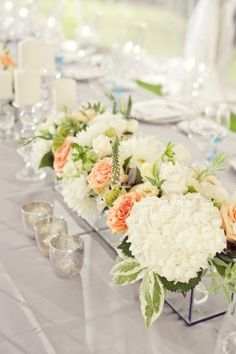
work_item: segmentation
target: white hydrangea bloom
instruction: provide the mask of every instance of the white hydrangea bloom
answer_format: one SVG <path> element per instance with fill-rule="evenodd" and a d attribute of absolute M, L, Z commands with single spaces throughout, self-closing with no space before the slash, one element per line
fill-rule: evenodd
<path fill-rule="evenodd" d="M 94 198 L 89 197 L 89 191 L 87 182 L 85 176 L 81 176 L 80 178 L 71 178 L 63 180 L 63 194 L 65 202 L 67 203 L 69 207 L 76 211 L 78 215 L 90 221 L 94 221 L 98 215 L 97 203 Z"/>
<path fill-rule="evenodd" d="M 156 137 L 152 136 L 142 136 L 140 137 L 134 137 L 131 139 L 121 142 L 119 150 L 120 158 L 121 162 L 124 162 L 127 158 L 132 157 L 129 164 L 130 168 L 138 167 L 141 171 L 143 164 L 150 162 L 152 163 L 160 158 L 165 149 L 165 145 L 158 141 Z"/>
<path fill-rule="evenodd" d="M 222 252 L 226 245 L 225 235 L 221 227 L 221 217 L 218 209 L 214 207 L 212 203 L 197 193 L 193 194 L 188 193 L 184 196 L 174 195 L 169 198 L 146 197 L 139 202 L 135 204 L 127 221 L 129 242 L 131 242 L 131 252 L 143 267 L 148 267 L 162 276 L 166 277 L 169 281 L 182 282 L 186 282 L 195 277 L 200 270 L 208 268 L 208 259 L 214 257 L 217 252 Z"/>
<path fill-rule="evenodd" d="M 43 139 L 38 139 L 33 143 L 31 153 L 31 160 L 32 164 L 36 169 L 39 168 L 40 163 L 42 159 L 45 154 L 51 151 L 52 147 L 52 141 Z"/>
<path fill-rule="evenodd" d="M 177 162 L 174 165 L 171 161 L 166 163 L 162 163 L 160 169 L 160 179 L 165 181 L 162 186 L 162 190 L 164 195 L 178 194 L 182 194 L 186 192 L 187 190 L 188 178 L 190 171 L 189 167 L 186 166 Z"/>

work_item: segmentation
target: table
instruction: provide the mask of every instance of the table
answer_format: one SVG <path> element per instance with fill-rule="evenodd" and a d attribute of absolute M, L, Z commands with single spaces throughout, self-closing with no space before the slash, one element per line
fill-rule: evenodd
<path fill-rule="evenodd" d="M 54 190 L 54 178 L 51 172 L 44 182 L 31 184 L 16 181 L 15 172 L 23 165 L 16 153 L 16 143 L 1 143 L 0 156 L 0 276 L 0 354 L 7 354 L 172 354 L 213 354 L 217 334 L 223 317 L 188 328 L 166 304 L 160 318 L 149 331 L 146 331 L 139 306 L 137 286 L 116 287 L 112 286 L 110 272 L 115 254 L 84 221 L 78 218 L 73 218 Z M 60 215 L 66 218 L 71 233 L 83 234 L 85 245 L 85 262 L 80 276 L 70 280 L 59 279 L 54 273 L 47 258 L 40 254 L 35 242 L 26 236 L 22 226 L 20 209 L 22 204 L 33 199 L 54 201 L 56 215 Z M 154 134 L 166 141 L 172 140 L 184 143 L 192 152 L 194 158 L 200 158 L 200 153 L 191 141 L 176 129 L 175 125 L 151 126 L 146 124 L 142 126 L 143 131 Z M 78 90 L 80 99 L 95 99 L 98 93 L 86 84 L 80 84 Z M 236 189 L 235 172 L 229 168 L 221 176 L 231 192 Z M 233 133 L 228 140 L 222 143 L 223 150 L 232 155 L 236 147 L 236 140 Z"/>

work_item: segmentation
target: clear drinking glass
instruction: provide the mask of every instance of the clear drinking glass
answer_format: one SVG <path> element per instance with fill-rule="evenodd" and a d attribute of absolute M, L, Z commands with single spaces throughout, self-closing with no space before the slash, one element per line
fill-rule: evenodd
<path fill-rule="evenodd" d="M 42 254 L 46 256 L 49 256 L 49 252 L 50 244 L 51 239 L 57 236 L 64 235 L 68 234 L 68 229 L 67 224 L 64 218 L 60 217 L 48 217 L 50 218 L 45 218 L 40 220 L 36 223 L 34 227 L 37 244 Z"/>
<path fill-rule="evenodd" d="M 224 140 L 228 133 L 230 126 L 230 110 L 227 104 L 223 102 L 219 103 L 209 103 L 203 102 L 201 108 L 199 102 L 199 107 L 193 117 L 189 120 L 188 127 L 188 135 L 191 140 L 196 143 L 200 150 L 204 151 L 206 159 L 210 161 L 213 159 L 218 151 L 220 143 Z"/>
<path fill-rule="evenodd" d="M 55 272 L 59 277 L 64 278 L 71 278 L 77 275 L 80 271 L 83 265 L 84 251 L 84 244 L 83 239 L 79 236 L 72 236 L 66 235 L 68 236 L 59 236 L 52 239 L 50 243 L 50 249 L 49 253 L 50 261 L 53 267 Z"/>

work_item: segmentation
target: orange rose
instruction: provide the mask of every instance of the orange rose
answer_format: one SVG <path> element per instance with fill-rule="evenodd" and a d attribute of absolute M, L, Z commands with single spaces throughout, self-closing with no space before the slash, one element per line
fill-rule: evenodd
<path fill-rule="evenodd" d="M 115 201 L 114 205 L 110 211 L 109 211 L 107 224 L 110 229 L 111 229 L 113 233 L 119 234 L 123 233 L 127 231 L 127 227 L 126 220 L 130 214 L 133 206 L 135 202 L 139 202 L 144 196 L 142 194 L 135 192 L 130 192 L 130 193 L 123 195 L 122 195 Z"/>
<path fill-rule="evenodd" d="M 236 204 L 232 204 L 228 205 L 224 204 L 221 208 L 222 224 L 222 226 L 226 234 L 227 241 L 236 241 Z"/>
<path fill-rule="evenodd" d="M 89 187 L 93 190 L 98 194 L 104 193 L 103 192 L 105 187 L 108 186 L 111 181 L 112 177 L 112 160 L 109 158 L 104 158 L 95 164 L 91 172 L 88 177 Z"/>
<path fill-rule="evenodd" d="M 3 67 L 7 69 L 10 68 L 14 68 L 15 66 L 15 62 L 12 56 L 8 54 L 3 54 L 1 55 L 0 56 L 0 61 Z"/>
<path fill-rule="evenodd" d="M 57 172 L 61 172 L 63 169 L 68 159 L 68 157 L 70 153 L 72 145 L 72 142 L 67 139 L 66 139 L 62 146 L 55 152 L 54 159 L 54 168 L 56 171 Z"/>

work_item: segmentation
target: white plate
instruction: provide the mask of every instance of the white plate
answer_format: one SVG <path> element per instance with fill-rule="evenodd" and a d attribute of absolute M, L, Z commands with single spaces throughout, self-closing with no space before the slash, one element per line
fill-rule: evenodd
<path fill-rule="evenodd" d="M 137 103 L 133 105 L 132 114 L 136 118 L 141 121 L 152 123 L 160 124 L 175 123 L 184 120 L 188 118 L 189 110 L 186 106 L 177 102 L 167 100 L 163 99 L 153 99 L 155 100 L 150 100 Z"/>
<path fill-rule="evenodd" d="M 68 66 L 63 68 L 63 72 L 64 76 L 75 79 L 75 80 L 80 81 L 90 80 L 99 78 L 105 76 L 110 69 L 112 64 L 110 59 L 101 55 L 95 55 L 91 57 L 86 59 L 81 60 L 75 65 Z"/>

